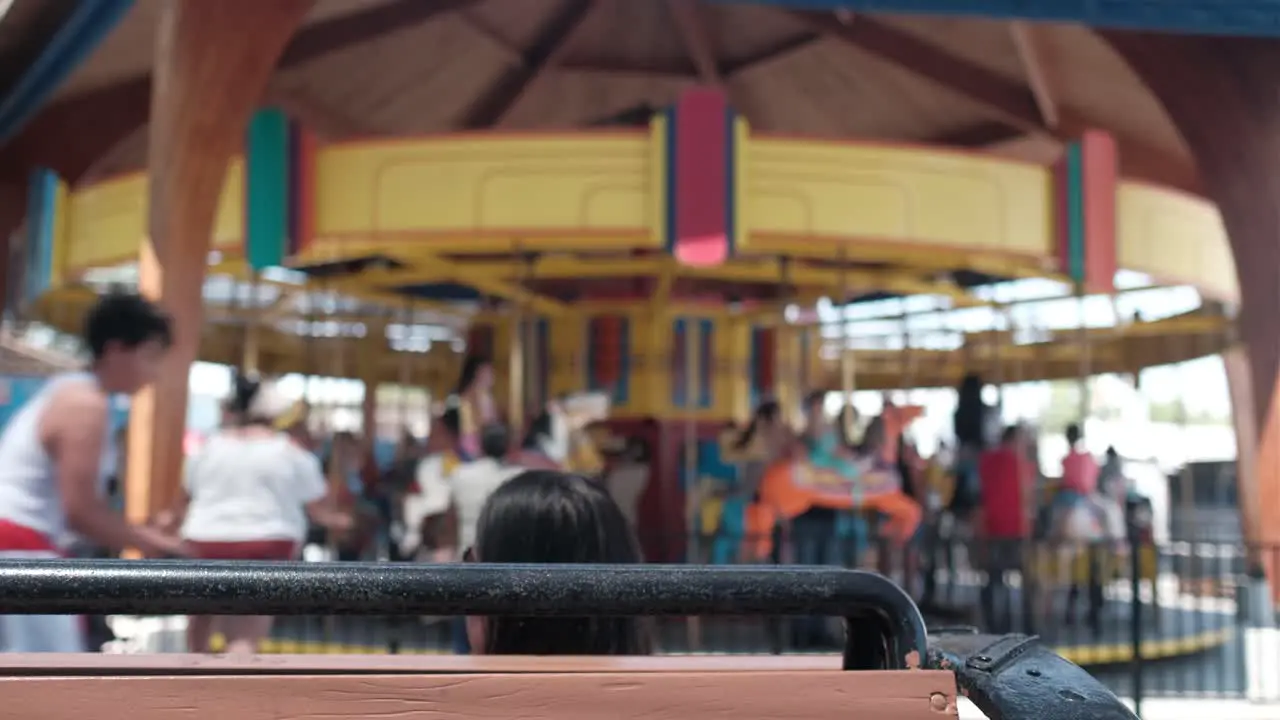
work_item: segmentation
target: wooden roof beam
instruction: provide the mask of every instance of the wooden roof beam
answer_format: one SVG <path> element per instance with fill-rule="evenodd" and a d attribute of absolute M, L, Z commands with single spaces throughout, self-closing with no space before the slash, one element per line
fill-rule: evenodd
<path fill-rule="evenodd" d="M 844 24 L 831 13 L 797 12 L 790 13 L 817 31 L 878 57 L 920 77 L 952 90 L 983 106 L 1000 122 L 1019 134 L 1053 138 L 1058 141 L 1070 141 L 1089 129 L 1106 129 L 1106 124 L 1062 105 L 1056 106 L 1057 124 L 1054 128 L 1045 127 L 1034 94 L 1021 85 L 906 32 L 865 16 L 859 16 L 856 23 Z M 1120 149 L 1121 172 L 1123 176 L 1169 186 L 1193 193 L 1202 193 L 1197 170 L 1193 162 L 1172 156 L 1137 137 L 1115 135 Z"/>
<path fill-rule="evenodd" d="M 717 54 L 712 41 L 705 16 L 706 10 L 698 0 L 666 0 L 666 4 L 684 46 L 686 53 L 697 69 L 700 80 L 704 84 L 712 86 L 724 86 L 724 77 L 718 64 Z"/>
<path fill-rule="evenodd" d="M 1024 21 L 1014 21 L 1009 24 L 1009 30 L 1025 74 L 1045 127 L 1052 129 L 1057 128 L 1059 117 L 1057 95 L 1052 79 L 1054 74 L 1051 61 L 1047 57 L 1043 36 L 1039 28 Z"/>
<path fill-rule="evenodd" d="M 55 102 L 39 114 L 15 140 L 8 145 L 0 163 L 44 164 L 73 184 L 103 155 L 146 124 L 150 116 L 151 78 L 149 74 L 114 83 Z M 311 24 L 300 30 L 286 49 L 278 66 L 278 71 L 286 71 L 333 53 L 372 41 L 388 33 L 423 24 L 444 14 L 476 4 L 478 0 L 398 0 L 357 12 Z"/>
<path fill-rule="evenodd" d="M 523 65 L 527 60 L 518 46 L 485 19 L 467 10 L 459 10 L 458 16 L 468 28 L 478 36 L 486 41 L 505 56 L 508 62 L 518 65 Z"/>
<path fill-rule="evenodd" d="M 1036 132 L 1045 130 L 1035 100 L 1026 89 L 977 64 L 970 62 L 904 31 L 867 16 L 860 16 L 854 23 L 844 23 L 833 14 L 816 12 L 793 12 L 792 15 L 820 33 L 839 40 L 921 77 L 965 96 L 984 107 L 1003 122 L 1026 131 Z"/>
<path fill-rule="evenodd" d="M 804 49 L 814 45 L 822 39 L 823 35 L 817 32 L 807 31 L 784 38 L 749 55 L 724 64 L 721 68 L 721 73 L 729 78 L 743 74 L 782 59 Z"/>
<path fill-rule="evenodd" d="M 573 32 L 582 24 L 594 4 L 593 0 L 566 0 L 540 31 L 533 44 L 524 54 L 525 62 L 507 71 L 499 80 L 486 90 L 467 115 L 462 124 L 465 129 L 486 129 L 501 124 L 524 95 L 548 70 L 556 65 L 564 55 Z"/>

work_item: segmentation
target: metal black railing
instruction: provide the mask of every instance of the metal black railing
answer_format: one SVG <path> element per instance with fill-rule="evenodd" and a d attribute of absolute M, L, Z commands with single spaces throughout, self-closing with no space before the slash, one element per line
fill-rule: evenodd
<path fill-rule="evenodd" d="M 712 567 L 644 565 L 537 566 L 484 564 L 455 565 L 153 561 L 16 561 L 0 561 L 0 614 L 289 615 L 497 615 L 541 616 L 810 614 L 843 617 L 849 630 L 844 653 L 846 669 L 907 668 L 909 655 L 922 659 L 927 653 L 924 622 L 914 603 L 900 588 L 882 576 L 861 571 L 806 567 Z"/>
<path fill-rule="evenodd" d="M 784 568 L 656 566 L 596 568 L 551 592 L 536 569 L 474 565 L 442 567 L 407 564 L 200 565 L 175 562 L 61 564 L 42 562 L 10 567 L 2 588 L 5 612 L 74 612 L 139 615 L 191 612 L 217 614 L 243 612 L 280 615 L 266 650 L 285 652 L 448 652 L 453 629 L 447 620 L 466 604 L 472 613 L 491 611 L 501 602 L 519 600 L 523 614 L 582 612 L 606 594 L 613 612 L 654 614 L 659 652 L 744 653 L 839 652 L 844 644 L 839 625 L 814 615 L 838 615 L 857 621 L 856 637 L 912 636 L 901 623 L 914 612 L 851 611 L 837 578 L 859 578 L 859 592 L 880 588 L 864 599 L 879 607 L 893 607 L 908 597 L 890 583 L 866 574 L 793 567 L 796 557 L 822 557 L 828 563 L 895 570 L 895 579 L 916 594 L 932 579 L 932 596 L 919 606 L 929 629 L 969 625 L 987 633 L 1034 633 L 1061 655 L 1083 666 L 1114 692 L 1125 697 L 1191 696 L 1280 701 L 1276 682 L 1254 682 L 1265 671 L 1267 647 L 1254 642 L 1276 618 L 1256 571 L 1265 562 L 1280 567 L 1280 547 L 1248 548 L 1238 542 L 1186 541 L 1067 547 L 1029 541 L 998 550 L 993 544 L 955 539 L 924 548 L 937 554 L 932 567 L 924 556 L 913 564 L 894 552 L 834 537 L 821 552 L 803 548 L 785 534 L 767 538 L 716 536 L 672 539 L 670 548 L 696 560 L 772 562 Z M 681 579 L 686 596 L 655 605 L 654 574 Z M 846 658 L 852 667 L 872 667 L 903 655 L 886 649 L 884 657 Z M 735 588 L 743 579 L 761 583 L 761 588 L 741 598 Z M 466 580 L 462 589 L 439 591 L 450 578 Z M 249 585 L 226 586 L 225 579 L 243 577 Z M 1018 561 L 992 564 L 999 553 Z"/>
<path fill-rule="evenodd" d="M 244 615 L 334 613 L 365 615 L 429 613 L 563 617 L 814 613 L 841 616 L 846 621 L 844 668 L 851 671 L 930 667 L 952 671 L 959 686 L 991 720 L 1033 717 L 1131 720 L 1135 717 L 1107 689 L 1080 669 L 1026 636 L 984 637 L 971 633 L 939 636 L 931 647 L 921 615 L 909 597 L 883 576 L 853 570 L 810 567 L 731 567 L 636 565 L 495 565 L 401 566 L 362 563 L 146 562 L 54 560 L 38 561 L 0 560 L 0 614 L 54 615 L 122 612 Z"/>

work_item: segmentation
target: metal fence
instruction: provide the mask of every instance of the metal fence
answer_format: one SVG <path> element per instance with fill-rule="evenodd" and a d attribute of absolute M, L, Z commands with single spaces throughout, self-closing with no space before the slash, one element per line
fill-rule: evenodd
<path fill-rule="evenodd" d="M 685 559 L 699 563 L 792 565 L 796 560 L 883 571 L 917 597 L 929 630 L 968 625 L 987 633 L 1026 632 L 1038 634 L 1061 655 L 1083 666 L 1118 695 L 1136 698 L 1170 695 L 1248 699 L 1280 703 L 1280 642 L 1275 641 L 1275 613 L 1257 569 L 1267 562 L 1280 566 L 1280 547 L 1247 548 L 1239 544 L 1198 541 L 1087 546 L 1053 546 L 1043 543 L 926 542 L 918 555 L 897 553 L 852 539 L 833 538 L 818 547 L 806 547 L 780 530 L 767 538 L 719 535 L 677 539 L 646 537 L 648 546 L 666 542 Z M 282 653 L 450 653 L 457 628 L 448 605 L 431 595 L 430 567 L 404 564 L 374 566 L 380 590 L 357 584 L 325 563 L 264 570 L 281 573 L 276 594 L 229 598 L 221 605 L 207 600 L 209 577 L 198 563 L 117 563 L 105 565 L 92 584 L 67 585 L 67 576 L 45 572 L 37 561 L 16 575 L 10 565 L 0 592 L 4 612 L 91 610 L 111 618 L 95 624 L 106 643 L 108 626 L 127 638 L 107 647 L 158 650 L 182 650 L 182 619 L 173 612 L 236 613 L 251 605 L 258 613 L 279 615 L 263 651 Z M 794 601 L 738 610 L 774 613 L 766 617 L 702 616 L 718 590 L 709 583 L 698 601 L 655 620 L 658 652 L 733 654 L 838 652 L 844 643 L 838 619 L 778 614 L 799 607 Z M 581 594 L 565 594 L 555 602 L 572 603 L 605 590 L 626 595 L 628 610 L 648 611 L 638 586 L 609 585 L 611 574 L 580 577 Z M 163 570 L 170 593 L 161 595 L 143 581 L 155 570 Z M 264 573 L 259 566 L 240 564 L 245 572 Z"/>

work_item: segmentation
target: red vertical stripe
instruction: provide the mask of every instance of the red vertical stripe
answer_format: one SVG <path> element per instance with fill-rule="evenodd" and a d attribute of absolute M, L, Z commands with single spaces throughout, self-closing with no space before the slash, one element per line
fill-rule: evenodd
<path fill-rule="evenodd" d="M 1067 153 L 1065 148 L 1052 168 L 1053 216 L 1053 238 L 1055 254 L 1060 272 L 1066 273 L 1070 271 L 1071 238 L 1070 233 L 1070 216 L 1068 198 L 1070 192 Z"/>
<path fill-rule="evenodd" d="M 1114 278 L 1117 268 L 1116 219 L 1116 197 L 1118 181 L 1118 155 L 1115 141 L 1109 134 L 1099 131 L 1088 131 L 1082 136 L 1085 258 L 1085 285 L 1090 292 L 1109 293 L 1114 292 Z"/>
<path fill-rule="evenodd" d="M 728 109 L 727 100 L 723 92 L 715 89 L 697 88 L 685 92 L 678 101 L 675 122 L 676 143 L 674 180 L 675 184 L 674 253 L 679 262 L 693 266 L 717 265 L 726 261 L 729 253 L 728 218 L 728 124 L 725 120 Z"/>
<path fill-rule="evenodd" d="M 294 253 L 304 252 L 312 246 L 316 232 L 316 215 L 315 211 L 317 166 L 316 157 L 318 146 L 316 136 L 305 128 L 297 127 L 296 132 L 294 164 L 296 168 L 294 193 L 295 211 L 295 231 L 297 236 L 293 239 Z"/>
<path fill-rule="evenodd" d="M 615 315 L 593 318 L 595 349 L 594 353 L 595 367 L 593 371 L 596 380 L 601 388 L 611 388 L 620 379 L 621 361 L 621 319 Z"/>
<path fill-rule="evenodd" d="M 771 395 L 775 392 L 776 361 L 776 331 L 772 328 L 763 328 L 758 335 L 757 360 L 757 387 L 762 396 Z"/>

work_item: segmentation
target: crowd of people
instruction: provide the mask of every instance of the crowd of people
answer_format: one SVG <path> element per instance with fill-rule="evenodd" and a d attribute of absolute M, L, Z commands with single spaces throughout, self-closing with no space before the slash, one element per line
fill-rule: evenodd
<path fill-rule="evenodd" d="M 119 294 L 103 297 L 86 318 L 85 339 L 93 358 L 88 371 L 54 377 L 0 432 L 0 558 L 57 558 L 82 544 L 107 557 L 130 547 L 147 556 L 226 560 L 295 560 L 306 543 L 328 546 L 336 557 L 447 562 L 640 562 L 638 503 L 652 472 L 647 444 L 639 437 L 612 444 L 591 433 L 608 411 L 598 397 L 559 398 L 547 403 L 518 442 L 499 416 L 492 396 L 493 368 L 483 357 L 469 357 L 425 444 L 406 436 L 394 461 L 369 481 L 370 448 L 353 434 L 337 433 L 319 448 L 309 431 L 306 404 L 283 396 L 274 383 L 240 375 L 225 406 L 222 426 L 186 463 L 176 502 L 145 524 L 129 524 L 105 490 L 108 478 L 120 476 L 118 442 L 107 416 L 111 395 L 132 393 L 152 382 L 173 337 L 168 318 L 141 296 Z M 991 625 L 1000 630 L 996 603 L 1007 593 L 1006 572 L 1031 572 L 1025 541 L 1123 541 L 1125 482 L 1114 452 L 1101 467 L 1082 447 L 1079 427 L 1069 427 L 1061 478 L 1048 495 L 1026 428 L 1010 427 L 994 440 L 995 410 L 981 402 L 982 379 L 972 375 L 960 386 L 954 446 L 922 459 L 905 431 L 920 409 L 886 404 L 882 413 L 862 424 L 849 407 L 831 418 L 820 391 L 805 398 L 800 431 L 777 401 L 762 402 L 746 426 L 728 428 L 719 442 L 724 459 L 742 470 L 731 492 L 744 499 L 740 521 L 714 530 L 740 546 L 740 560 L 877 567 L 929 601 L 939 552 L 955 537 L 983 540 L 980 561 L 988 576 L 980 597 Z M 636 620 L 457 619 L 453 636 L 457 652 L 631 653 L 647 651 L 649 640 Z M 84 626 L 77 617 L 0 615 L 0 652 L 79 651 L 86 649 Z M 208 652 L 215 632 L 224 636 L 228 652 L 252 653 L 272 629 L 269 617 L 194 617 L 187 626 L 190 650 Z M 800 646 L 833 643 L 820 619 L 797 619 L 792 640 Z"/>

